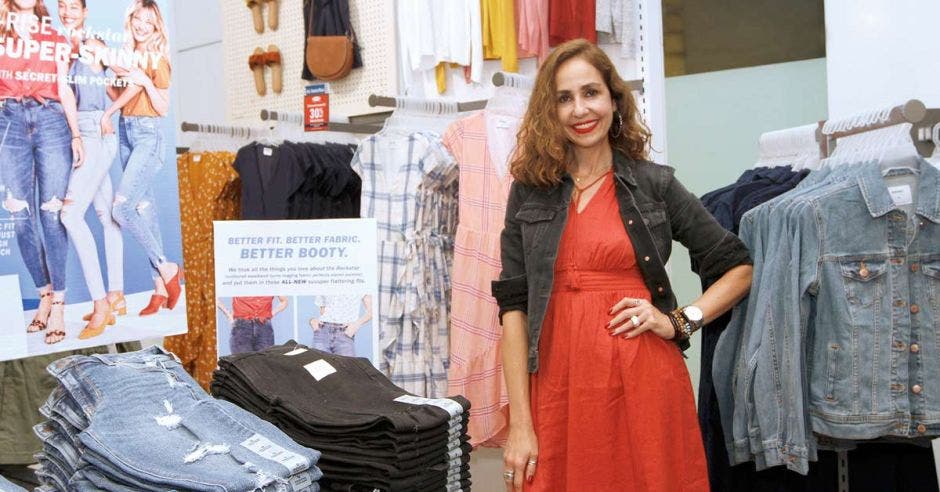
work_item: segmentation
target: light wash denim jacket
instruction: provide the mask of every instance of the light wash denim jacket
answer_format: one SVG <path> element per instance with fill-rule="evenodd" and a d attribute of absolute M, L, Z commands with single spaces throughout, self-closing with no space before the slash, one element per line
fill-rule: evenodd
<path fill-rule="evenodd" d="M 890 436 L 909 438 L 940 436 L 940 297 L 940 171 L 921 159 L 912 218 L 894 204 L 877 163 L 856 165 L 812 174 L 795 190 L 748 213 L 741 224 L 741 235 L 756 261 L 750 301 L 738 306 L 717 347 L 713 372 L 732 463 L 755 460 L 759 468 L 786 464 L 790 469 L 806 474 L 809 461 L 817 459 L 814 433 L 842 440 L 862 440 Z"/>

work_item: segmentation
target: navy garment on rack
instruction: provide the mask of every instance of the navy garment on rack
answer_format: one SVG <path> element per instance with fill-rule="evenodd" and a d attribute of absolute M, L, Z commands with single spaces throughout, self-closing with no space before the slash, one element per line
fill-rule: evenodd
<path fill-rule="evenodd" d="M 292 145 L 303 160 L 304 180 L 300 188 L 290 199 L 289 219 L 360 218 L 361 178 L 350 166 L 356 146 L 332 143 L 322 144 L 296 143 L 287 142 L 283 145 Z"/>
<path fill-rule="evenodd" d="M 304 0 L 303 6 L 304 22 L 304 47 L 306 51 L 306 41 L 309 36 L 334 36 L 347 34 L 347 26 L 351 26 L 349 0 Z M 362 60 L 358 41 L 353 46 L 353 68 L 362 68 Z M 317 80 L 304 62 L 303 64 L 302 79 L 307 80 Z M 312 34 L 310 30 L 311 23 L 310 17 L 312 9 L 314 17 L 312 24 Z"/>
<path fill-rule="evenodd" d="M 710 486 L 712 490 L 742 492 L 755 490 L 778 492 L 839 491 L 837 454 L 833 451 L 818 451 L 818 462 L 810 462 L 808 474 L 804 476 L 780 466 L 757 472 L 753 462 L 730 466 L 712 374 L 713 357 L 718 340 L 731 318 L 730 311 L 710 323 L 702 330 L 701 370 L 699 388 L 699 420 L 708 462 Z M 924 470 L 935 470 L 932 448 L 909 444 L 883 443 L 860 443 L 856 449 L 847 452 L 850 491 L 938 491 L 937 476 L 933 473 L 924 473 Z M 808 171 L 795 172 L 785 167 L 749 169 L 733 184 L 703 195 L 701 199 L 706 207 L 725 228 L 737 233 L 741 218 L 747 211 L 792 189 L 808 175 Z M 718 279 L 702 279 L 703 292 Z"/>
<path fill-rule="evenodd" d="M 358 218 L 360 213 L 361 179 L 351 166 L 354 147 L 347 145 L 331 143 L 321 144 L 285 142 L 278 145 L 267 145 L 256 142 L 239 149 L 233 164 L 241 179 L 242 195 L 241 204 L 243 220 L 260 220 Z"/>

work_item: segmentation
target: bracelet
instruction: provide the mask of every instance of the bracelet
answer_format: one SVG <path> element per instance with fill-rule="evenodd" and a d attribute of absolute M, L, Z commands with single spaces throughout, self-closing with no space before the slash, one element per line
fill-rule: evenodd
<path fill-rule="evenodd" d="M 75 136 L 74 137 L 73 135 L 72 140 L 79 139 L 83 138 L 79 135 Z"/>
<path fill-rule="evenodd" d="M 682 339 L 689 339 L 694 331 L 694 329 L 691 323 L 680 308 L 675 310 L 670 313 L 675 319 Z"/>
<path fill-rule="evenodd" d="M 673 339 L 679 341 L 677 340 L 682 340 L 683 333 L 681 331 L 677 317 L 671 311 L 668 315 L 670 322 L 673 327 L 674 331 L 674 335 Z"/>

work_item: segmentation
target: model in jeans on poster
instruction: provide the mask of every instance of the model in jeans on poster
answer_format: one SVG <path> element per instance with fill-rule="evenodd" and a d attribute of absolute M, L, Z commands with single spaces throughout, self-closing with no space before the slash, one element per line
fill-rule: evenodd
<path fill-rule="evenodd" d="M 231 327 L 230 344 L 230 354 L 260 351 L 275 345 L 272 319 L 288 307 L 288 300 L 286 296 L 278 296 L 278 305 L 274 307 L 273 296 L 257 296 L 253 297 L 233 297 L 231 312 L 219 298 L 215 304 L 225 315 Z"/>
<path fill-rule="evenodd" d="M 117 140 L 110 121 L 103 121 L 105 111 L 118 96 L 116 89 L 105 83 L 105 79 L 113 78 L 112 71 L 100 63 L 87 64 L 76 58 L 72 63 L 69 72 L 73 80 L 83 77 L 86 83 L 72 85 L 77 100 L 78 122 L 86 153 L 84 165 L 72 171 L 61 216 L 82 267 L 87 287 L 94 302 L 94 311 L 84 317 L 88 323 L 79 336 L 81 340 L 102 334 L 106 325 L 115 324 L 114 314 L 126 315 L 126 303 L 123 293 L 123 240 L 120 228 L 112 217 L 113 188 L 109 172 L 117 153 Z M 107 48 L 99 39 L 85 37 L 85 23 L 88 13 L 85 0 L 58 0 L 59 17 L 76 53 L 83 47 L 93 52 Z M 108 278 L 106 292 L 98 257 L 98 250 L 90 228 L 84 217 L 89 205 L 93 205 L 102 227 Z"/>
<path fill-rule="evenodd" d="M 313 348 L 339 355 L 350 356 L 355 356 L 354 343 L 354 338 L 359 329 L 363 326 L 372 318 L 371 295 L 331 295 L 329 296 L 317 296 L 313 299 L 319 308 L 320 318 L 312 318 L 309 322 L 313 332 Z M 360 305 L 365 309 L 360 317 Z"/>
<path fill-rule="evenodd" d="M 84 150 L 77 120 L 75 96 L 65 81 L 70 62 L 65 56 L 43 57 L 24 48 L 27 41 L 48 42 L 64 45 L 68 42 L 52 28 L 48 18 L 48 11 L 42 0 L 0 0 L 0 38 L 7 50 L 0 58 L 0 99 L 2 106 L 0 113 L 0 180 L 3 186 L 2 208 L 12 216 L 21 256 L 39 292 L 40 300 L 36 314 L 27 328 L 28 333 L 46 330 L 45 343 L 57 343 L 65 338 L 64 308 L 68 238 L 60 216 L 71 170 L 83 164 Z M 33 73 L 33 77 L 16 79 L 16 73 Z"/>
<path fill-rule="evenodd" d="M 154 0 L 135 0 L 128 9 L 125 25 L 125 49 L 144 56 L 141 66 L 124 66 L 112 65 L 112 70 L 130 85 L 126 88 L 119 88 L 120 95 L 106 111 L 102 120 L 102 131 L 110 131 L 110 119 L 120 109 L 120 155 L 124 171 L 123 177 L 114 197 L 113 216 L 120 226 L 138 242 L 147 255 L 151 265 L 155 288 L 148 305 L 140 311 L 140 317 L 157 313 L 161 307 L 174 308 L 181 294 L 180 278 L 182 273 L 179 265 L 166 259 L 157 213 L 158 205 L 153 192 L 153 182 L 164 163 L 164 139 L 161 121 L 170 108 L 169 94 L 170 74 L 168 33 L 159 7 Z"/>

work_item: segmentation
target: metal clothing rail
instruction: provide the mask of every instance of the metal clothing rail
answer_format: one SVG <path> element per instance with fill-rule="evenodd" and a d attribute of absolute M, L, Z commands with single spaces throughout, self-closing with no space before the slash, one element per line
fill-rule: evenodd
<path fill-rule="evenodd" d="M 262 136 L 262 130 L 249 127 L 231 126 L 208 124 L 186 122 L 182 122 L 181 127 L 181 131 L 186 132 L 207 133 L 225 135 L 237 138 L 253 138 Z"/>
<path fill-rule="evenodd" d="M 364 134 L 375 134 L 382 128 L 375 125 L 351 123 L 333 122 L 329 122 L 327 131 Z M 299 125 L 303 125 L 303 115 L 296 113 L 283 112 L 274 110 L 261 109 L 260 118 L 264 121 L 272 120 L 281 122 L 294 123 Z"/>
<path fill-rule="evenodd" d="M 534 78 L 528 76 L 517 74 L 498 71 L 494 73 L 492 80 L 493 86 L 502 87 L 502 86 L 530 90 L 534 87 Z"/>
<path fill-rule="evenodd" d="M 940 109 L 934 108 L 927 109 L 923 102 L 917 99 L 911 99 L 903 104 L 878 110 L 859 113 L 849 117 L 836 120 L 829 120 L 823 125 L 822 133 L 825 138 L 827 155 L 831 155 L 835 149 L 838 139 L 904 123 L 911 123 L 911 139 L 920 156 L 931 157 L 937 145 L 940 145 Z"/>
<path fill-rule="evenodd" d="M 492 82 L 496 87 L 505 86 L 523 89 L 532 89 L 534 82 L 534 78 L 528 76 L 517 74 L 498 71 L 493 74 Z M 642 79 L 624 81 L 631 91 L 638 91 L 642 93 L 644 89 L 644 84 Z"/>
<path fill-rule="evenodd" d="M 424 112 L 431 114 L 450 114 L 458 112 L 465 112 L 481 110 L 486 107 L 487 100 L 460 102 L 448 101 L 407 97 L 396 97 L 382 96 L 373 94 L 368 97 L 368 102 L 371 107 L 381 106 Z"/>

